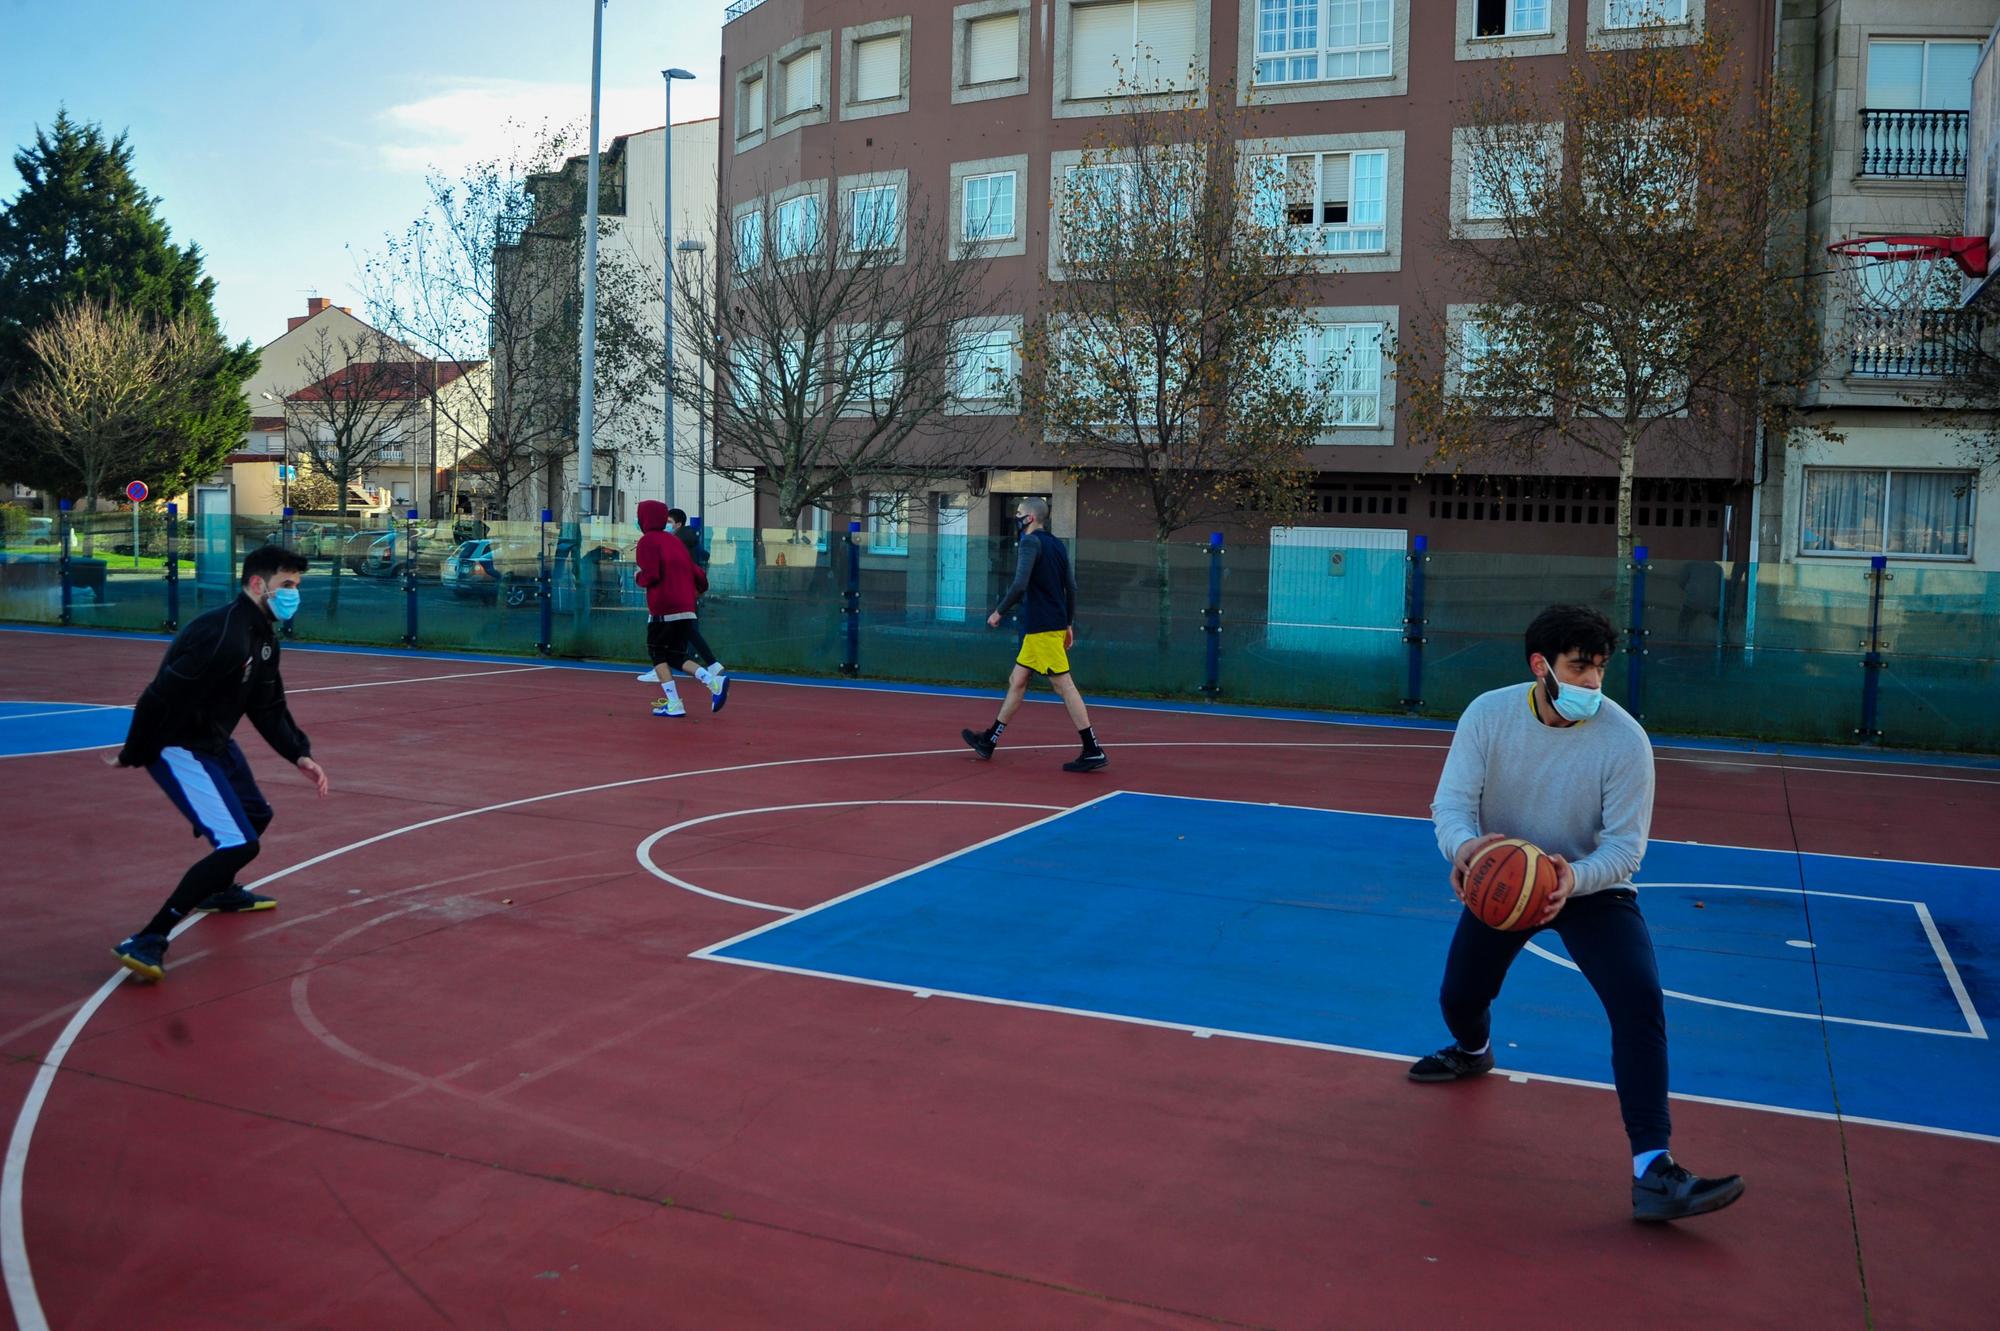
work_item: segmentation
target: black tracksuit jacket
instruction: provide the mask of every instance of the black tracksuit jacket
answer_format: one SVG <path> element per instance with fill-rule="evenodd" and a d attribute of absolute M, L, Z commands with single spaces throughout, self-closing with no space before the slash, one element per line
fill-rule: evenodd
<path fill-rule="evenodd" d="M 145 766 L 157 760 L 166 746 L 217 756 L 225 754 L 236 725 L 246 714 L 274 751 L 293 764 L 310 753 L 310 742 L 288 712 L 279 667 L 280 648 L 270 616 L 245 594 L 228 604 L 201 614 L 179 630 L 155 677 L 138 700 L 119 763 L 123 767 Z"/>

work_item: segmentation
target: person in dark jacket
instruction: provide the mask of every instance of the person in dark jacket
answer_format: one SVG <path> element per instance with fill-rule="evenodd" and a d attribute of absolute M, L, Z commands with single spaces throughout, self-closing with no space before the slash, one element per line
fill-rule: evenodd
<path fill-rule="evenodd" d="M 1074 644 L 1076 583 L 1064 545 L 1047 531 L 1048 504 L 1038 496 L 1021 500 L 1014 515 L 1022 530 L 1015 579 L 987 623 L 997 629 L 1007 611 L 1023 603 L 1023 641 L 995 722 L 984 731 L 962 730 L 962 739 L 983 759 L 990 759 L 1000 736 L 1023 699 L 1031 674 L 1045 675 L 1064 704 L 1083 744 L 1079 756 L 1063 765 L 1065 771 L 1086 772 L 1105 768 L 1109 758 L 1096 739 L 1086 706 L 1071 675 L 1067 652 Z"/>
<path fill-rule="evenodd" d="M 138 700 L 117 766 L 146 769 L 212 851 L 187 870 L 167 901 L 139 931 L 113 947 L 121 965 L 147 980 L 160 980 L 171 933 L 193 911 L 236 913 L 274 908 L 276 901 L 235 885 L 235 877 L 260 851 L 260 836 L 274 816 L 232 734 L 245 714 L 274 751 L 299 769 L 323 797 L 328 792 L 328 775 L 310 755 L 310 742 L 288 713 L 280 670 L 275 621 L 289 620 L 297 610 L 301 577 L 309 567 L 304 556 L 267 544 L 245 557 L 239 597 L 190 621 L 175 637 L 158 672 Z"/>
<path fill-rule="evenodd" d="M 654 669 L 649 674 L 661 685 L 663 696 L 653 703 L 654 716 L 680 717 L 686 714 L 671 673 L 677 668 L 701 681 L 711 692 L 711 711 L 720 711 L 727 701 L 729 678 L 720 670 L 701 665 L 692 657 L 690 640 L 695 627 L 697 598 L 707 585 L 706 576 L 672 532 L 668 506 L 657 500 L 644 500 L 638 506 L 638 521 L 643 533 L 636 551 L 635 582 L 646 590 L 648 611 L 647 650 Z"/>

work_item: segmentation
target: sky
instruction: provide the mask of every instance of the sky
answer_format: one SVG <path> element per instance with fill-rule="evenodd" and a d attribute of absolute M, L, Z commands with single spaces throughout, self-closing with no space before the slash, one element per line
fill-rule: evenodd
<path fill-rule="evenodd" d="M 509 122 L 582 121 L 588 116 L 592 29 L 589 0 L 10 0 L 0 0 L 0 135 L 9 151 L 0 168 L 0 201 L 11 200 L 22 184 L 11 158 L 65 107 L 72 117 L 130 137 L 135 173 L 179 243 L 198 242 L 215 282 L 217 312 L 229 337 L 259 345 L 279 336 L 313 293 L 366 314 L 357 283 L 358 264 L 422 212 L 426 170 L 452 171 L 508 147 Z M 604 9 L 603 140 L 663 123 L 662 68 L 683 67 L 698 77 L 674 82 L 673 118 L 677 123 L 716 114 L 723 0 L 610 0 Z"/>

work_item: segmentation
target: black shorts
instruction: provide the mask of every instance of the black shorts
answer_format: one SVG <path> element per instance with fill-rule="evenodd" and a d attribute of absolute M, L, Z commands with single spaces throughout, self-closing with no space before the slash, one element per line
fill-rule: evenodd
<path fill-rule="evenodd" d="M 672 620 L 649 620 L 647 628 L 647 645 L 651 662 L 656 666 L 663 664 L 678 666 L 691 658 L 690 639 L 696 620 L 689 618 Z"/>

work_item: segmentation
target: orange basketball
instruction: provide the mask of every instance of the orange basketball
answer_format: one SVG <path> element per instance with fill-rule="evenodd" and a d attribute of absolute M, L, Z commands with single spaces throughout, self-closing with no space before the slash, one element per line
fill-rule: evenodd
<path fill-rule="evenodd" d="M 1557 871 L 1546 853 L 1531 843 L 1516 838 L 1491 843 L 1470 861 L 1464 878 L 1463 899 L 1468 909 L 1484 923 L 1500 931 L 1528 930 L 1540 917 L 1557 885 Z"/>

